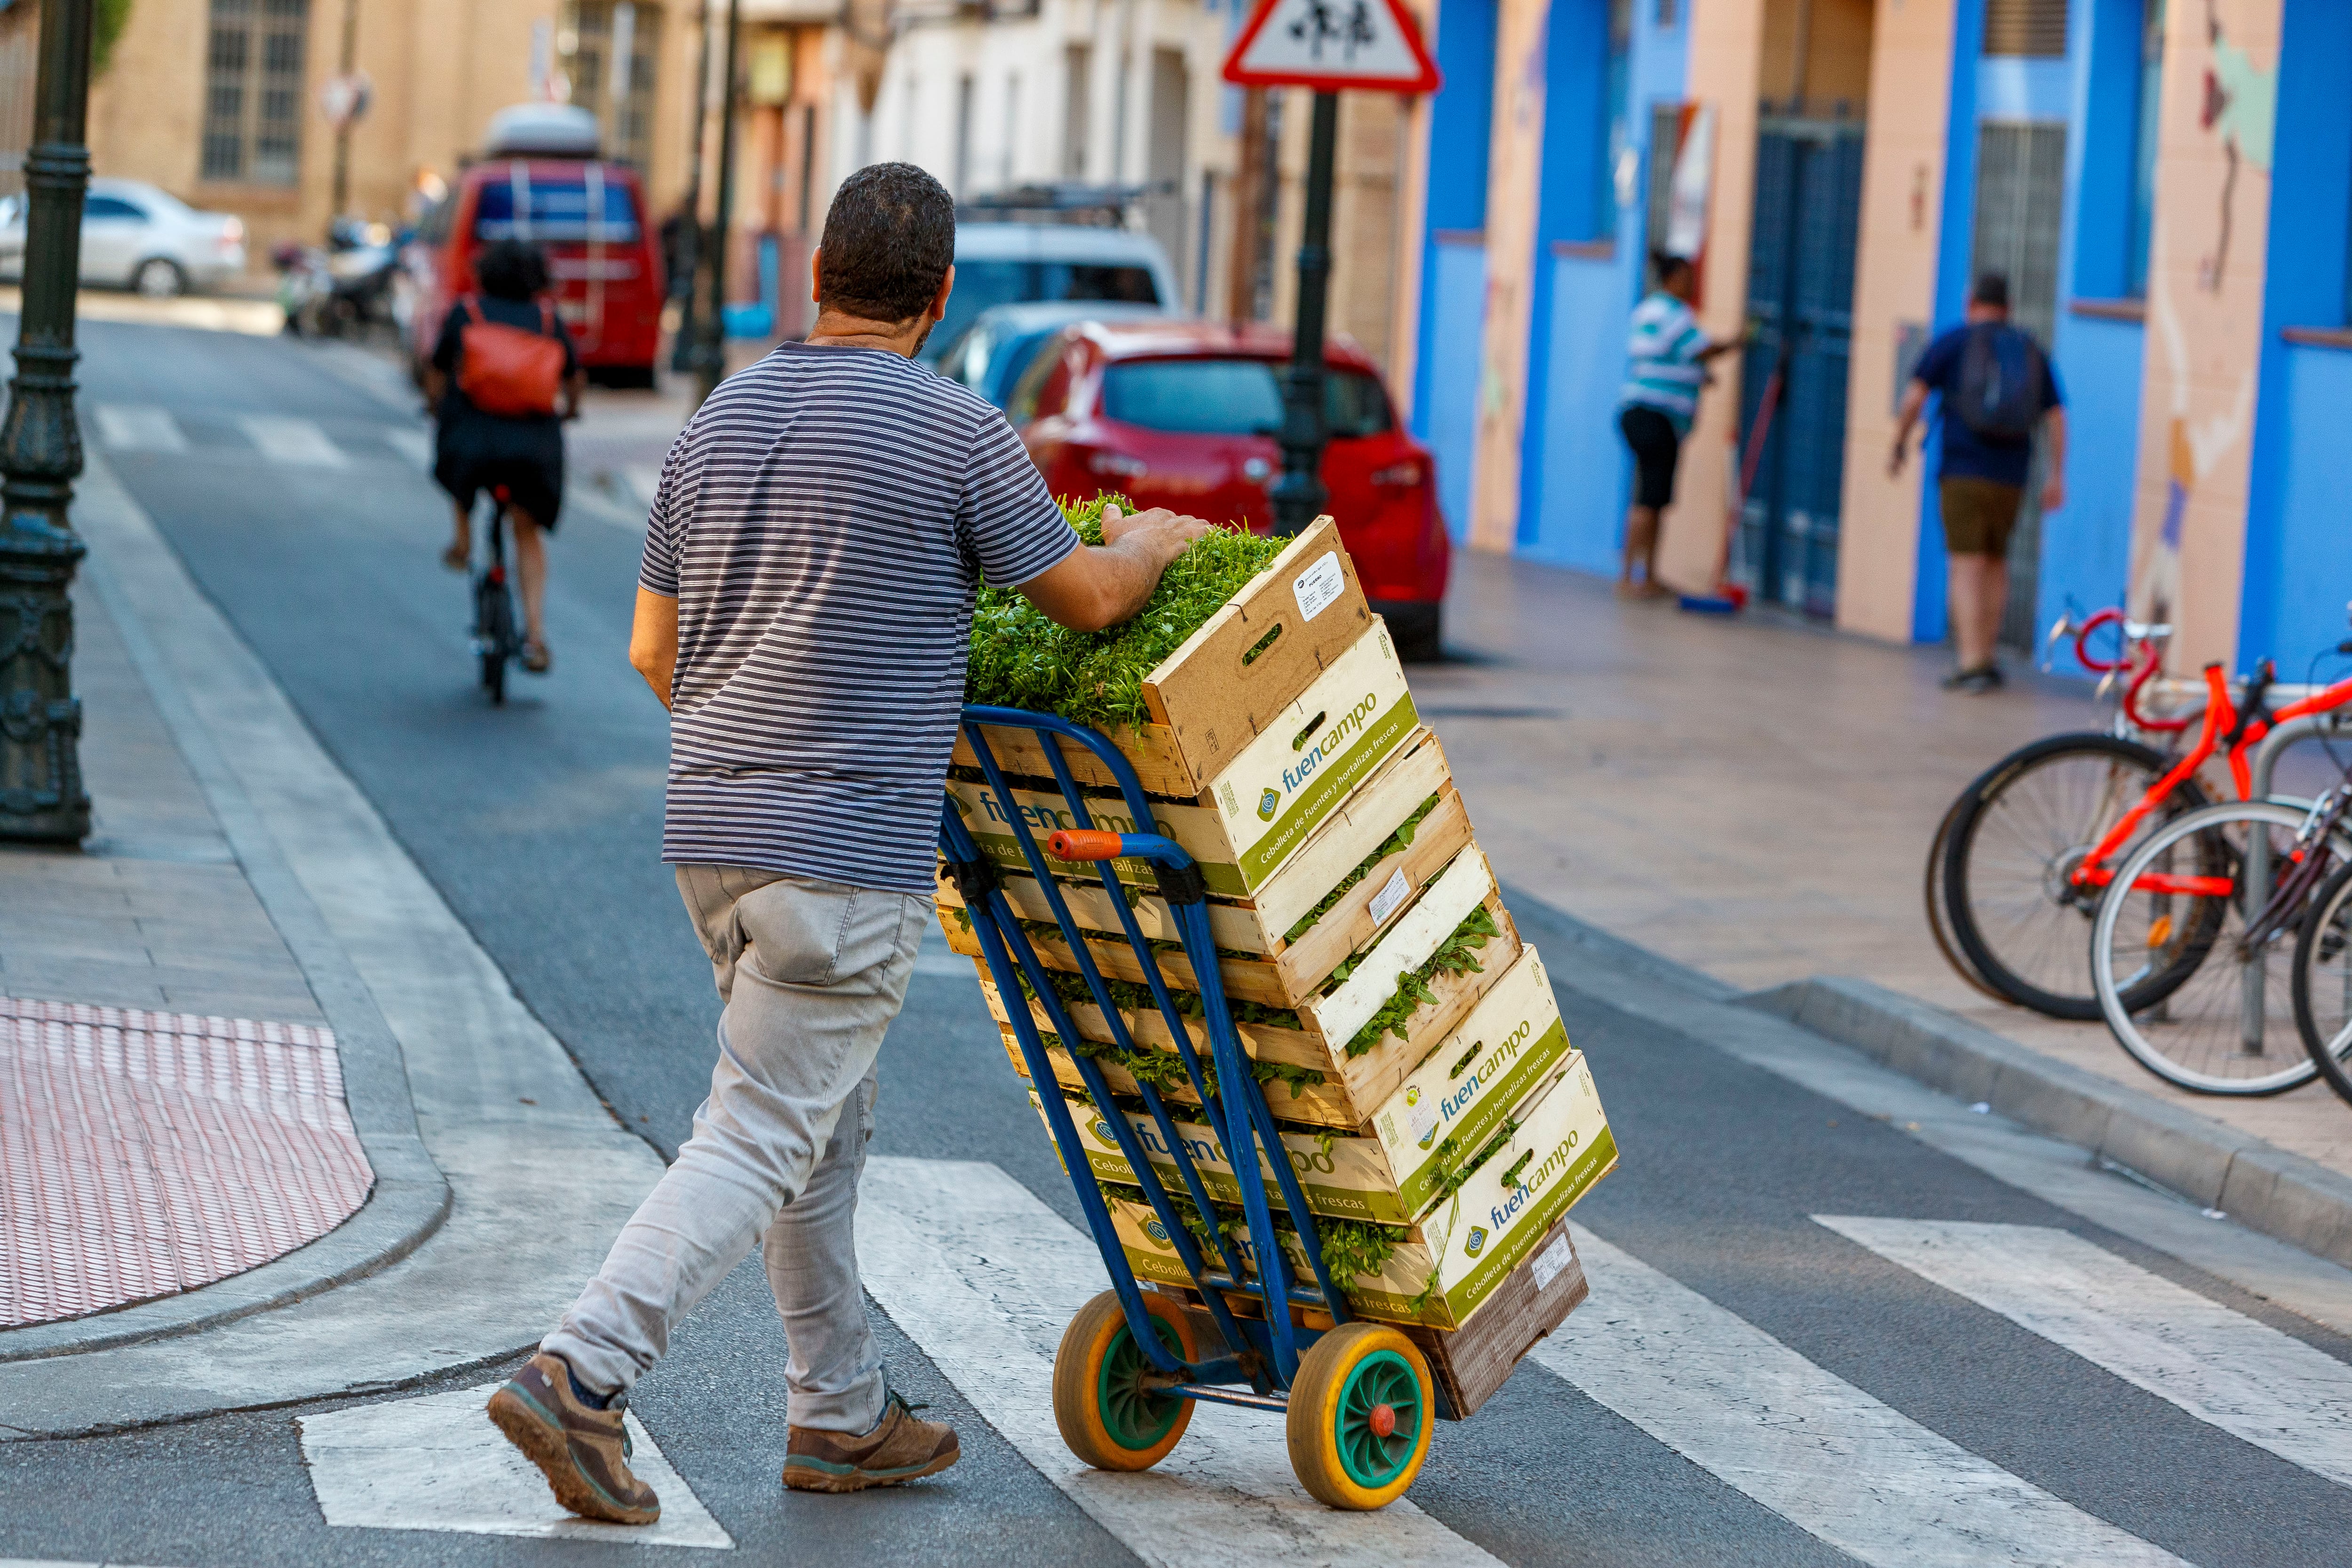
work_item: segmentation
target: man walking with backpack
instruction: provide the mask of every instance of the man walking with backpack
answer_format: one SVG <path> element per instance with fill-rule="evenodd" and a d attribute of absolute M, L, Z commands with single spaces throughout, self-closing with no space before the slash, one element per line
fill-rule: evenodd
<path fill-rule="evenodd" d="M 1944 688 L 1979 696 L 2000 688 L 2003 679 L 1992 652 L 2007 603 L 2007 545 L 2023 505 L 2036 429 L 2047 429 L 2049 468 L 2039 507 L 2046 515 L 2063 506 L 2066 429 L 2062 393 L 2047 357 L 2031 336 L 2010 321 L 2008 279 L 1990 272 L 1977 279 L 1963 325 L 1937 337 L 1918 361 L 1903 398 L 1889 465 L 1890 478 L 1902 472 L 1908 439 L 1931 392 L 1942 394 L 1938 496 L 1948 555 L 1948 605 L 1958 664 Z"/>

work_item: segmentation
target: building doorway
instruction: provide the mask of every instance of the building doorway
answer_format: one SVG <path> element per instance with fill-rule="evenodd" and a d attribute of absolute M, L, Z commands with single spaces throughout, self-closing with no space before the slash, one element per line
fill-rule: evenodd
<path fill-rule="evenodd" d="M 1772 115 L 1769 104 L 1759 128 L 1748 307 L 1756 331 L 1743 356 L 1739 451 L 1745 452 L 1769 402 L 1771 410 L 1754 480 L 1742 507 L 1735 576 L 1757 596 L 1823 619 L 1834 616 L 1855 254 L 1865 132 L 1861 120 Z"/>
<path fill-rule="evenodd" d="M 2009 279 L 2012 320 L 2048 351 L 2053 341 L 2057 303 L 2060 233 L 2063 216 L 2066 127 L 2063 121 L 1988 121 L 1979 126 L 1977 198 L 1972 243 L 1972 275 L 1997 271 Z M 2021 512 L 2008 549 L 2009 593 L 2000 641 L 2028 653 L 2036 651 L 2038 637 L 2037 591 L 2042 537 L 2040 495 L 2048 459 L 2046 443 L 2037 435 L 2035 454 Z"/>

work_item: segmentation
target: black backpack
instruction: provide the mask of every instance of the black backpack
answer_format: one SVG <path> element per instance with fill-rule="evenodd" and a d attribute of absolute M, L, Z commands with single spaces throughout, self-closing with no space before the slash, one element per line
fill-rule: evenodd
<path fill-rule="evenodd" d="M 2043 415 L 2042 392 L 2048 372 L 2041 349 L 2028 333 L 2007 322 L 1983 322 L 1971 327 L 1961 357 L 1958 387 L 1948 396 L 1951 411 L 1975 434 L 1990 443 L 2015 445 L 2030 441 Z"/>

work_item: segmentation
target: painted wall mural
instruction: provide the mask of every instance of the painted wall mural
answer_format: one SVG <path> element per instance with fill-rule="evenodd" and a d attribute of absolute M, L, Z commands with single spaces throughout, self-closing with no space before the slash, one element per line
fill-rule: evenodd
<path fill-rule="evenodd" d="M 2176 672 L 2232 656 L 2243 553 L 2249 455 L 2260 354 L 2281 0 L 2206 0 L 2202 6 L 2174 5 L 2166 40 L 2158 184 L 2148 279 L 2147 315 L 2155 340 L 2143 387 L 2138 491 L 2128 602 L 2135 617 L 2175 625 L 2172 661 Z"/>

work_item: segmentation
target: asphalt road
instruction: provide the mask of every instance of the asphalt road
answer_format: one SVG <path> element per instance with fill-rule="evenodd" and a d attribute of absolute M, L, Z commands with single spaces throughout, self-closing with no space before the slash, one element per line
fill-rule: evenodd
<path fill-rule="evenodd" d="M 1774 1417 L 1732 1401 L 1694 1426 L 1656 1397 L 1528 1364 L 1475 1421 L 1444 1427 L 1412 1501 L 1465 1544 L 1511 1564 L 2145 1562 L 2286 1565 L 2343 1561 L 2352 1532 L 2352 1426 L 2259 1444 L 2243 1436 L 2270 1416 L 2148 1387 L 2127 1332 L 2070 1342 L 2048 1322 L 1986 1306 L 1812 1217 L 1860 1215 L 2063 1231 L 2098 1249 L 2116 1279 L 2154 1279 L 2147 1300 L 2216 1304 L 2285 1363 L 2347 1377 L 2345 1339 L 1697 1038 L 1612 1005 L 1608 985 L 1560 994 L 1572 1037 L 1590 1056 L 1626 1162 L 1576 1213 L 1591 1232 L 1714 1306 L 1720 1343 L 1660 1348 L 1659 1377 L 1719 1351 L 1732 1374 L 1806 1366 L 1874 1411 L 1851 1449 L 1825 1445 L 1812 1485 L 1769 1475 Z M 710 1069 L 716 998 L 657 850 L 666 721 L 624 658 L 639 534 L 621 510 L 575 506 L 555 538 L 549 614 L 556 671 L 488 710 L 472 682 L 463 583 L 436 565 L 446 506 L 401 445 L 422 426 L 292 342 L 155 328 L 85 324 L 87 404 L 163 408 L 185 437 L 185 451 L 110 450 L 106 458 L 455 910 L 624 1121 L 667 1153 L 685 1136 Z M 810 1563 L 1119 1562 L 1156 1547 L 1100 1525 L 984 1422 L 933 1361 L 877 1310 L 896 1383 L 958 1422 L 966 1459 L 947 1476 L 901 1492 L 814 1500 L 781 1491 L 782 1343 L 756 1268 L 746 1268 L 689 1320 L 634 1406 L 677 1470 L 740 1551 Z M 0 1557 L 175 1565 L 605 1562 L 649 1548 L 327 1523 L 295 1425 L 324 1406 L 242 1414 L 110 1437 L 0 1448 Z M 885 1049 L 877 1153 L 992 1163 L 1067 1218 L 1076 1208 L 966 977 L 927 964 Z M 271 461 L 243 417 L 307 419 L 345 459 L 340 468 Z M 1524 894 L 1512 902 L 1529 938 L 1549 950 L 1574 936 Z M 1819 1496 L 1858 1482 L 1853 1525 L 1823 1524 Z M 1262 1561 L 1324 1561 L 1294 1542 L 1267 1540 Z M 1613 1276 L 1596 1269 L 1596 1314 Z"/>

